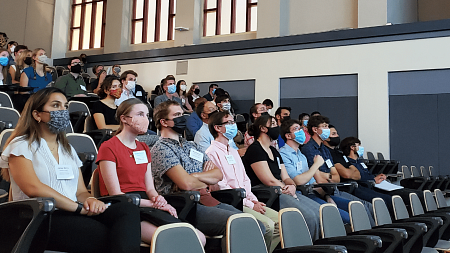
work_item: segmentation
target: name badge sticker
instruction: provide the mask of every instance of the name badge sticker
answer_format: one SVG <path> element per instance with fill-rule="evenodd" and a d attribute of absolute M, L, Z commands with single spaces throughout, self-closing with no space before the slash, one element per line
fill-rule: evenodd
<path fill-rule="evenodd" d="M 346 163 L 347 162 L 348 163 L 349 162 L 346 156 L 343 156 L 343 157 Z"/>
<path fill-rule="evenodd" d="M 233 156 L 231 155 L 227 155 L 225 156 L 228 163 L 230 165 L 236 164 L 236 162 Z"/>
<path fill-rule="evenodd" d="M 142 96 L 142 91 L 137 91 L 135 95 L 136 96 Z"/>
<path fill-rule="evenodd" d="M 299 161 L 297 164 L 297 171 L 300 172 L 302 171 L 302 161 Z"/>
<path fill-rule="evenodd" d="M 327 159 L 325 162 L 328 168 L 334 167 L 333 166 L 333 165 L 330 159 Z"/>
<path fill-rule="evenodd" d="M 65 180 L 74 179 L 74 175 L 73 171 L 71 167 L 67 165 L 57 165 L 56 168 L 57 179 L 60 180 Z"/>
<path fill-rule="evenodd" d="M 278 166 L 281 171 L 281 163 L 279 157 L 276 157 L 277 159 Z"/>
<path fill-rule="evenodd" d="M 202 163 L 203 163 L 203 158 L 204 154 L 203 153 L 198 151 L 194 149 L 192 149 L 191 148 L 189 157 Z"/>
<path fill-rule="evenodd" d="M 361 163 L 362 167 L 366 169 L 368 168 L 365 163 Z"/>
<path fill-rule="evenodd" d="M 148 160 L 147 155 L 145 151 L 146 150 L 143 150 L 139 151 L 135 151 L 133 152 L 133 156 L 135 160 L 136 164 L 141 164 L 148 163 Z"/>
<path fill-rule="evenodd" d="M 80 85 L 80 88 L 84 91 L 86 91 L 86 87 L 82 85 Z"/>

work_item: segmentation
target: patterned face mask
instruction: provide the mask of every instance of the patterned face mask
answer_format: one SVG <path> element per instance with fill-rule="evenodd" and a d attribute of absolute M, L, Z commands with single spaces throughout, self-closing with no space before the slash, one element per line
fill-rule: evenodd
<path fill-rule="evenodd" d="M 50 121 L 46 123 L 48 125 L 49 129 L 52 133 L 57 134 L 66 130 L 70 123 L 70 118 L 69 111 L 67 110 L 58 110 L 54 111 L 42 111 L 50 114 Z"/>

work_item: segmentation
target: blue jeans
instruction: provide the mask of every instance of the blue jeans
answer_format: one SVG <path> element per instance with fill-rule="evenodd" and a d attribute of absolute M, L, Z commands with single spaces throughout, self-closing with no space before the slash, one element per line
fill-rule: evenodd
<path fill-rule="evenodd" d="M 337 206 L 342 219 L 345 224 L 350 224 L 350 220 L 348 210 L 348 204 L 350 201 L 346 199 L 334 196 L 331 196 L 332 200 L 333 199 Z M 314 194 L 308 194 L 307 197 L 311 199 L 320 204 L 324 204 L 327 203 L 326 201 L 320 198 Z"/>

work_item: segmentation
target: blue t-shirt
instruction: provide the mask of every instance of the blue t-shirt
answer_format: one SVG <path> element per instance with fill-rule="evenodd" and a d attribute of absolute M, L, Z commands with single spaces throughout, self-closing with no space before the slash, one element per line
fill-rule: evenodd
<path fill-rule="evenodd" d="M 355 160 L 351 158 L 347 157 L 347 158 L 351 165 L 355 166 L 359 171 L 361 176 L 360 180 L 358 181 L 365 181 L 374 180 L 375 178 L 375 176 L 370 173 L 365 165 L 362 161 Z"/>
<path fill-rule="evenodd" d="M 33 87 L 36 88 L 32 91 L 35 92 L 36 92 L 44 88 L 51 82 L 52 82 L 52 77 L 50 73 L 45 73 L 47 74 L 41 77 L 36 73 L 35 72 L 33 67 L 28 67 L 23 70 L 23 74 L 24 72 L 27 76 L 29 81 L 28 80 L 28 85 L 29 87 Z"/>
<path fill-rule="evenodd" d="M 319 146 L 316 141 L 312 138 L 301 148 L 302 153 L 306 156 L 308 162 L 308 166 L 311 167 L 314 163 L 314 157 L 317 155 L 321 155 L 325 162 L 319 169 L 321 172 L 330 173 L 330 168 L 334 166 L 333 159 L 330 152 L 326 146 L 322 144 Z"/>
<path fill-rule="evenodd" d="M 282 137 L 281 136 L 280 134 L 278 137 L 278 147 L 281 148 L 285 145 L 285 143 Z"/>

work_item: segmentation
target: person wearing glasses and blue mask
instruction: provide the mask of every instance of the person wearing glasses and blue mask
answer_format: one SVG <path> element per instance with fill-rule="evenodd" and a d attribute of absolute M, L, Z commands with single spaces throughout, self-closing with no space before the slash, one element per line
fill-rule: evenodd
<path fill-rule="evenodd" d="M 322 143 L 330 137 L 329 119 L 321 115 L 316 116 L 311 116 L 308 122 L 308 131 L 311 136 L 310 141 L 303 146 L 301 150 L 307 159 L 308 167 L 311 167 L 314 163 L 314 159 L 316 155 L 320 155 L 325 161 L 323 165 L 319 167 L 319 170 L 315 173 L 314 178 L 317 183 L 340 183 L 340 176 L 334 164 L 332 156 L 328 148 Z M 372 226 L 375 224 L 373 217 L 373 213 L 372 204 L 348 193 L 337 190 L 334 194 L 334 196 L 338 196 L 351 201 L 359 201 L 363 203 L 369 216 L 370 222 Z"/>
<path fill-rule="evenodd" d="M 161 95 L 156 97 L 154 101 L 154 105 L 155 109 L 160 103 L 170 100 L 178 102 L 179 105 L 182 106 L 182 101 L 176 94 L 176 90 L 177 88 L 175 83 L 175 79 L 173 76 L 169 76 L 164 79 L 162 84 L 162 88 L 165 92 Z"/>
<path fill-rule="evenodd" d="M 240 188 L 244 188 L 246 192 L 246 196 L 243 200 L 243 212 L 252 214 L 257 219 L 263 223 L 266 229 L 264 237 L 268 252 L 272 252 L 280 241 L 278 226 L 278 212 L 265 206 L 264 202 L 259 202 L 257 198 L 251 191 L 251 182 L 245 171 L 245 168 L 239 154 L 236 149 L 231 147 L 229 143 L 236 135 L 238 131 L 237 126 L 231 114 L 227 111 L 215 112 L 210 118 L 208 127 L 214 139 L 211 143 L 210 147 L 206 150 L 206 154 L 217 167 L 222 171 L 223 179 L 216 184 L 210 186 L 210 190 L 220 190 Z"/>

